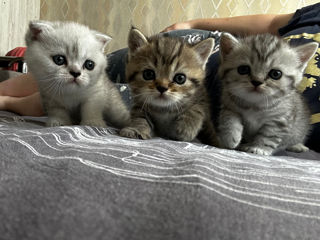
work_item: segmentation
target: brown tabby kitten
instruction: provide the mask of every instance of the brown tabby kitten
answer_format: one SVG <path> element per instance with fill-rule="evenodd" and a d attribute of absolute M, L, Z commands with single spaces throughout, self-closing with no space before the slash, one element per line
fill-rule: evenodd
<path fill-rule="evenodd" d="M 130 86 L 133 97 L 133 106 L 131 110 L 132 121 L 130 125 L 120 131 L 120 135 L 131 138 L 150 139 L 154 134 L 158 136 L 175 140 L 186 141 L 191 141 L 198 137 L 200 141 L 206 144 L 217 146 L 217 140 L 215 131 L 210 116 L 209 101 L 206 90 L 204 86 L 205 70 L 205 65 L 213 47 L 214 42 L 213 39 L 207 39 L 193 46 L 186 43 L 181 39 L 163 36 L 155 36 L 148 38 L 143 35 L 139 30 L 132 28 L 129 34 L 128 42 L 129 50 L 126 71 L 127 80 Z"/>

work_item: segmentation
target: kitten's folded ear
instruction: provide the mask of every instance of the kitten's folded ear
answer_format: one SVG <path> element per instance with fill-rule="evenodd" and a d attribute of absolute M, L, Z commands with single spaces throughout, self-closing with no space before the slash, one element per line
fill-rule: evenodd
<path fill-rule="evenodd" d="M 142 32 L 141 32 L 137 29 L 133 27 L 132 27 L 129 33 L 128 40 L 128 44 L 129 50 L 132 54 L 133 53 L 139 48 L 148 43 L 148 41 L 146 37 L 144 36 Z"/>
<path fill-rule="evenodd" d="M 212 52 L 214 45 L 215 42 L 213 38 L 209 38 L 202 41 L 201 41 L 193 46 L 193 48 L 198 54 L 203 65 L 204 68 L 209 57 Z"/>
<path fill-rule="evenodd" d="M 312 42 L 296 47 L 295 48 L 295 49 L 298 54 L 299 59 L 302 65 L 301 65 L 303 70 L 307 65 L 308 61 L 313 57 L 317 50 L 319 46 L 318 47 L 318 43 L 314 42 Z"/>
<path fill-rule="evenodd" d="M 46 21 L 34 20 L 36 21 L 30 21 L 29 26 L 29 28 L 26 34 L 25 38 L 27 45 L 33 41 L 37 41 L 41 39 L 41 35 L 46 32 L 49 32 L 53 30 L 53 23 Z"/>
<path fill-rule="evenodd" d="M 222 58 L 223 59 L 229 54 L 238 43 L 238 40 L 232 35 L 228 33 L 224 33 L 221 35 L 220 42 L 220 55 Z"/>
<path fill-rule="evenodd" d="M 97 40 L 102 44 L 102 50 L 104 50 L 106 46 L 112 39 L 110 36 L 103 34 L 99 32 L 93 31 Z"/>

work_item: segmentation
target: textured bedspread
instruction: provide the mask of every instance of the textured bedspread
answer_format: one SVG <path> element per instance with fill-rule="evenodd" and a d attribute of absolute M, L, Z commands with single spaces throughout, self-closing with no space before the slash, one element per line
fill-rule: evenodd
<path fill-rule="evenodd" d="M 205 239 L 319 239 L 320 231 L 320 162 L 316 160 L 320 155 L 312 152 L 294 157 L 284 156 L 265 157 L 233 151 L 218 149 L 196 143 L 177 142 L 160 139 L 154 139 L 146 141 L 121 138 L 114 129 L 101 129 L 78 126 L 47 128 L 43 126 L 44 118 L 22 118 L 10 113 L 0 112 L 0 239 L 28 239 L 32 240 L 57 239 L 80 240 L 115 239 L 166 239 L 200 240 Z"/>

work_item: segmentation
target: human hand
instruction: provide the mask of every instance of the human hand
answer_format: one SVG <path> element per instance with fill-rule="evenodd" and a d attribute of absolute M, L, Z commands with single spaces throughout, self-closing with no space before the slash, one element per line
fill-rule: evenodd
<path fill-rule="evenodd" d="M 176 30 L 185 29 L 189 29 L 193 28 L 192 22 L 188 21 L 184 22 L 181 22 L 173 24 L 167 27 L 163 30 L 160 32 L 166 32 Z"/>

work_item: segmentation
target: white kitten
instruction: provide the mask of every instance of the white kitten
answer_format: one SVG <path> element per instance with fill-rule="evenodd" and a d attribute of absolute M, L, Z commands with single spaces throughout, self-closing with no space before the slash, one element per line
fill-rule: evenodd
<path fill-rule="evenodd" d="M 102 127 L 106 126 L 104 118 L 113 125 L 119 127 L 125 126 L 129 120 L 129 113 L 118 91 L 112 82 L 108 78 L 105 70 L 107 66 L 107 61 L 104 51 L 106 44 L 112 39 L 108 36 L 92 30 L 85 26 L 72 22 L 60 22 L 32 21 L 29 25 L 29 30 L 26 35 L 27 50 L 25 56 L 27 64 L 30 70 L 35 77 L 38 83 L 44 109 L 48 115 L 47 126 L 53 126 L 70 125 L 76 122 L 76 118 L 80 116 L 80 124 Z"/>

